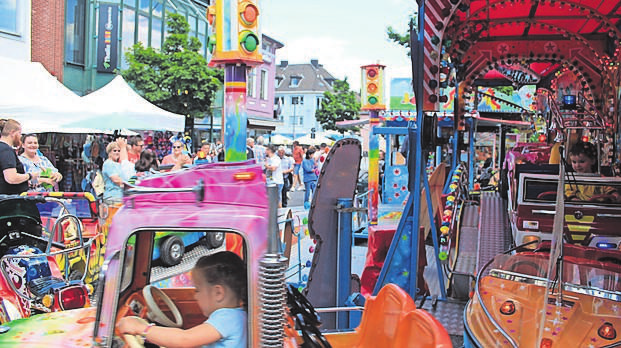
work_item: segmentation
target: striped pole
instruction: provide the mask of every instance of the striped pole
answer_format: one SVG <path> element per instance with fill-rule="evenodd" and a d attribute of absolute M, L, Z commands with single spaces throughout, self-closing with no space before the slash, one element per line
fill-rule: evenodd
<path fill-rule="evenodd" d="M 374 129 L 379 123 L 378 110 L 370 110 L 369 152 L 368 184 L 369 196 L 368 212 L 369 222 L 370 225 L 377 225 L 378 223 L 379 184 L 379 139 L 378 135 L 374 134 Z"/>
<path fill-rule="evenodd" d="M 247 113 L 246 112 L 246 64 L 226 64 L 225 69 L 225 90 L 224 115 L 224 132 L 225 162 L 236 162 L 246 160 Z"/>

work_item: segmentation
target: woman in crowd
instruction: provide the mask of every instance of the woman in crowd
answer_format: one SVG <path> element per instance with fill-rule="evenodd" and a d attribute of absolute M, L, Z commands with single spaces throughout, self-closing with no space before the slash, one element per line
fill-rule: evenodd
<path fill-rule="evenodd" d="M 310 207 L 309 198 L 311 198 L 315 191 L 316 187 L 316 183 L 318 178 L 317 173 L 317 164 L 314 158 L 315 151 L 314 147 L 310 147 L 306 153 L 305 158 L 302 162 L 303 176 L 303 180 L 305 188 L 304 201 L 304 205 L 307 210 Z"/>
<path fill-rule="evenodd" d="M 103 198 L 104 203 L 111 205 L 117 205 L 122 203 L 123 191 L 123 181 L 130 178 L 124 178 L 123 169 L 121 164 L 123 160 L 127 161 L 127 141 L 123 138 L 119 138 L 107 145 L 106 150 L 108 157 L 103 165 L 102 173 L 105 187 Z"/>
<path fill-rule="evenodd" d="M 62 179 L 62 175 L 59 173 L 58 169 L 54 167 L 50 160 L 38 152 L 39 147 L 37 135 L 33 134 L 25 134 L 22 139 L 22 143 L 23 153 L 18 157 L 24 166 L 26 173 L 37 173 L 39 174 L 38 178 L 30 180 L 30 182 L 28 191 L 34 191 L 39 192 L 52 191 Z"/>
<path fill-rule="evenodd" d="M 153 170 L 157 171 L 159 168 L 157 157 L 154 152 L 149 150 L 145 150 L 140 153 L 140 156 L 134 167 L 134 171 L 128 181 L 132 185 L 138 181 L 147 177 L 151 175 Z"/>
<path fill-rule="evenodd" d="M 180 169 L 185 165 L 192 165 L 192 159 L 187 155 L 183 153 L 183 147 L 184 147 L 182 142 L 178 140 L 173 142 L 172 153 L 164 157 L 160 165 L 173 165 L 172 170 L 176 170 Z"/>

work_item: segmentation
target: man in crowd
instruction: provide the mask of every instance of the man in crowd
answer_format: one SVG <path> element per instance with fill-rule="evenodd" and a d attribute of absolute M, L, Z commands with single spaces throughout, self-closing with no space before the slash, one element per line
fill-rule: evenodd
<path fill-rule="evenodd" d="M 21 145 L 21 124 L 15 120 L 11 119 L 5 120 L 0 120 L 0 168 L 2 171 L 2 175 L 0 175 L 0 194 L 19 194 L 28 190 L 28 181 L 35 179 L 39 176 L 39 172 L 30 173 L 26 174 L 23 165 L 18 157 L 15 149 Z"/>
<path fill-rule="evenodd" d="M 293 164 L 294 162 L 292 157 L 287 155 L 287 151 L 283 145 L 278 148 L 278 156 L 281 160 L 281 170 L 283 174 L 283 188 L 281 193 L 281 197 L 282 207 L 287 207 L 288 198 L 287 194 L 291 185 L 291 178 L 293 171 L 294 166 Z M 291 153 L 289 150 L 289 154 Z"/>
<path fill-rule="evenodd" d="M 128 151 L 128 161 L 134 164 L 139 160 L 141 152 L 143 151 L 144 147 L 144 141 L 140 135 L 135 135 L 137 136 L 131 136 L 128 141 L 129 148 Z"/>
<path fill-rule="evenodd" d="M 304 186 L 300 179 L 299 175 L 302 162 L 304 155 L 304 150 L 300 145 L 298 141 L 293 141 L 293 155 L 294 163 L 293 178 L 293 182 L 291 186 L 291 191 L 295 190 L 297 184 L 298 190 L 302 190 Z"/>
<path fill-rule="evenodd" d="M 246 141 L 246 151 L 247 159 L 253 159 L 255 158 L 254 149 L 255 144 L 254 139 L 249 137 Z"/>
<path fill-rule="evenodd" d="M 264 145 L 264 139 L 261 135 L 256 139 L 256 143 L 253 149 L 254 153 L 254 157 L 256 161 L 259 165 L 263 166 L 266 160 L 266 148 Z"/>
<path fill-rule="evenodd" d="M 266 149 L 266 162 L 264 166 L 266 173 L 266 180 L 268 185 L 272 183 L 276 184 L 278 187 L 278 195 L 279 203 L 278 207 L 281 208 L 282 207 L 281 196 L 282 191 L 284 182 L 281 167 L 281 161 L 280 157 L 276 153 L 276 149 L 274 145 L 269 145 Z"/>

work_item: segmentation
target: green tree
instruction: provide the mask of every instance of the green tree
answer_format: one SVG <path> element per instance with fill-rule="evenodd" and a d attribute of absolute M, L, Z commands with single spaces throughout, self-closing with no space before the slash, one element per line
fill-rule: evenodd
<path fill-rule="evenodd" d="M 407 55 L 409 56 L 411 55 L 410 34 L 409 30 L 402 34 L 396 31 L 392 26 L 387 26 L 387 35 L 389 40 L 394 42 L 406 48 L 407 50 Z M 413 28 L 415 33 L 417 32 L 417 25 L 416 27 L 417 20 L 417 16 L 415 12 L 414 14 L 410 15 L 409 22 L 409 28 Z"/>
<path fill-rule="evenodd" d="M 127 52 L 125 56 L 129 65 L 128 69 L 121 71 L 122 76 L 138 90 L 147 100 L 164 109 L 174 113 L 186 115 L 186 127 L 192 127 L 194 117 L 202 117 L 209 111 L 217 90 L 221 87 L 223 79 L 223 73 L 221 69 L 213 69 L 208 67 L 206 59 L 199 52 L 201 44 L 197 38 L 189 36 L 190 28 L 184 16 L 168 12 L 167 17 L 167 29 L 168 35 L 165 39 L 161 49 L 145 48 L 142 43 L 138 42 Z"/>
<path fill-rule="evenodd" d="M 321 108 L 316 111 L 315 115 L 316 119 L 320 122 L 323 128 L 329 130 L 339 130 L 342 134 L 345 130 L 336 128 L 336 121 L 353 120 L 358 118 L 361 105 L 354 91 L 351 91 L 346 77 L 344 80 L 335 80 L 332 91 L 325 91 L 321 104 Z"/>

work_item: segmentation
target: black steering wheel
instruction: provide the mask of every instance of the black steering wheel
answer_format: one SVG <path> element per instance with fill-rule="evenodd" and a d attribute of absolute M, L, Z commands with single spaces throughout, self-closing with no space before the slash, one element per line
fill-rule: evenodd
<path fill-rule="evenodd" d="M 297 325 L 300 327 L 304 342 L 301 347 L 306 348 L 328 348 L 332 346 L 330 344 L 322 334 L 318 328 L 321 324 L 319 316 L 312 305 L 302 293 L 294 286 L 290 284 L 287 287 L 287 303 L 291 314 L 296 320 Z"/>

